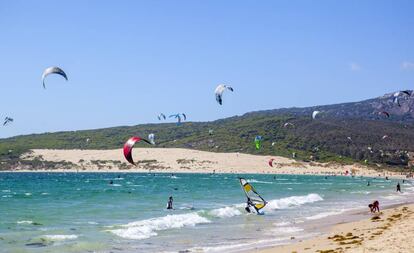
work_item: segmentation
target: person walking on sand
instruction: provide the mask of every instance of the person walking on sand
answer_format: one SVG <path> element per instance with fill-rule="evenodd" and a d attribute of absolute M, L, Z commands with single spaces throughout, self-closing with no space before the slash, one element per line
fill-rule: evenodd
<path fill-rule="evenodd" d="M 401 187 L 398 181 L 396 188 L 397 188 L 397 192 L 400 192 L 401 194 Z"/>
<path fill-rule="evenodd" d="M 167 208 L 168 209 L 173 209 L 173 198 L 174 197 L 170 196 L 168 201 Z"/>

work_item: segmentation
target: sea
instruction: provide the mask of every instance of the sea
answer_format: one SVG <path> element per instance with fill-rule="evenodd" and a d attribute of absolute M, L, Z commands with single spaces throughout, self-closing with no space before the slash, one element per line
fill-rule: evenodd
<path fill-rule="evenodd" d="M 0 252 L 177 252 L 239 252 L 251 249 L 289 243 L 293 240 L 303 239 L 316 235 L 319 227 L 328 219 L 332 220 L 339 219 L 350 212 L 359 210 L 368 213 L 368 204 L 377 199 L 380 203 L 381 207 L 410 201 L 414 195 L 414 186 L 412 182 L 399 180 L 403 193 L 395 193 L 397 180 L 393 179 L 340 176 L 286 175 L 256 174 L 199 174 L 141 173 L 0 173 Z M 246 199 L 239 182 L 239 177 L 246 178 L 268 203 L 264 210 L 264 215 L 249 214 L 244 210 Z M 173 210 L 166 210 L 167 201 L 170 196 L 174 198 Z"/>

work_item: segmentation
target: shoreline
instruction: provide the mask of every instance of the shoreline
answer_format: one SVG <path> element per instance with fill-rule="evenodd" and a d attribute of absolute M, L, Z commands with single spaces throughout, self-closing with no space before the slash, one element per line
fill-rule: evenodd
<path fill-rule="evenodd" d="M 35 161 L 39 164 L 45 164 L 46 168 L 48 163 L 67 164 L 51 169 L 33 169 L 24 165 L 19 165 L 14 169 L 1 172 L 96 172 L 115 173 L 130 172 L 153 173 L 215 173 L 220 174 L 224 173 L 237 174 L 276 174 L 299 175 L 330 175 L 345 176 L 347 170 L 349 175 L 353 172 L 355 176 L 374 177 L 406 178 L 400 173 L 392 172 L 384 170 L 375 170 L 370 167 L 359 164 L 344 165 L 333 163 L 303 162 L 288 158 L 276 156 L 243 154 L 244 153 L 219 153 L 178 148 L 135 148 L 132 155 L 138 164 L 135 166 L 127 164 L 123 156 L 122 149 L 108 150 L 78 150 L 35 149 L 30 153 L 25 154 L 20 158 L 31 161 Z M 272 157 L 273 161 L 272 166 L 269 165 L 269 161 Z"/>
<path fill-rule="evenodd" d="M 256 247 L 253 252 L 264 253 L 281 253 L 304 252 L 316 252 L 337 253 L 350 252 L 354 253 L 381 252 L 409 252 L 414 246 L 414 242 L 406 243 L 407 239 L 414 230 L 412 224 L 414 221 L 414 202 L 406 202 L 384 206 L 380 213 L 372 214 L 368 210 L 354 210 L 347 213 L 340 214 L 327 217 L 328 221 L 324 222 L 321 228 L 316 219 L 307 225 L 311 227 L 316 225 L 320 227 L 312 229 L 319 233 L 306 239 L 299 239 L 287 244 L 261 247 Z M 400 233 L 401 229 L 408 229 L 409 233 Z M 340 215 L 344 217 L 339 221 L 336 219 Z M 240 251 L 244 253 L 249 251 Z M 399 245 L 397 250 L 397 243 Z"/>

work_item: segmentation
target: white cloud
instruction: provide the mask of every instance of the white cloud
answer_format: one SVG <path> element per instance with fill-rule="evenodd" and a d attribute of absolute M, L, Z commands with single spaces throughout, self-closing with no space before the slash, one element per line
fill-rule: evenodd
<path fill-rule="evenodd" d="M 351 71 L 357 71 L 361 70 L 361 66 L 357 63 L 353 62 L 352 61 L 349 65 Z"/>
<path fill-rule="evenodd" d="M 409 70 L 414 70 L 414 62 L 404 61 L 403 63 L 402 61 L 401 67 L 402 69 Z"/>

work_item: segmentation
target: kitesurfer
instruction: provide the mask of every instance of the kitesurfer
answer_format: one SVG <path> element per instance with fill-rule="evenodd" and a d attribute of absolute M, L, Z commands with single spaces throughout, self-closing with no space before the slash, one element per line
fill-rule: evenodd
<path fill-rule="evenodd" d="M 170 196 L 168 201 L 167 208 L 168 209 L 173 209 L 173 198 L 174 197 Z"/>

